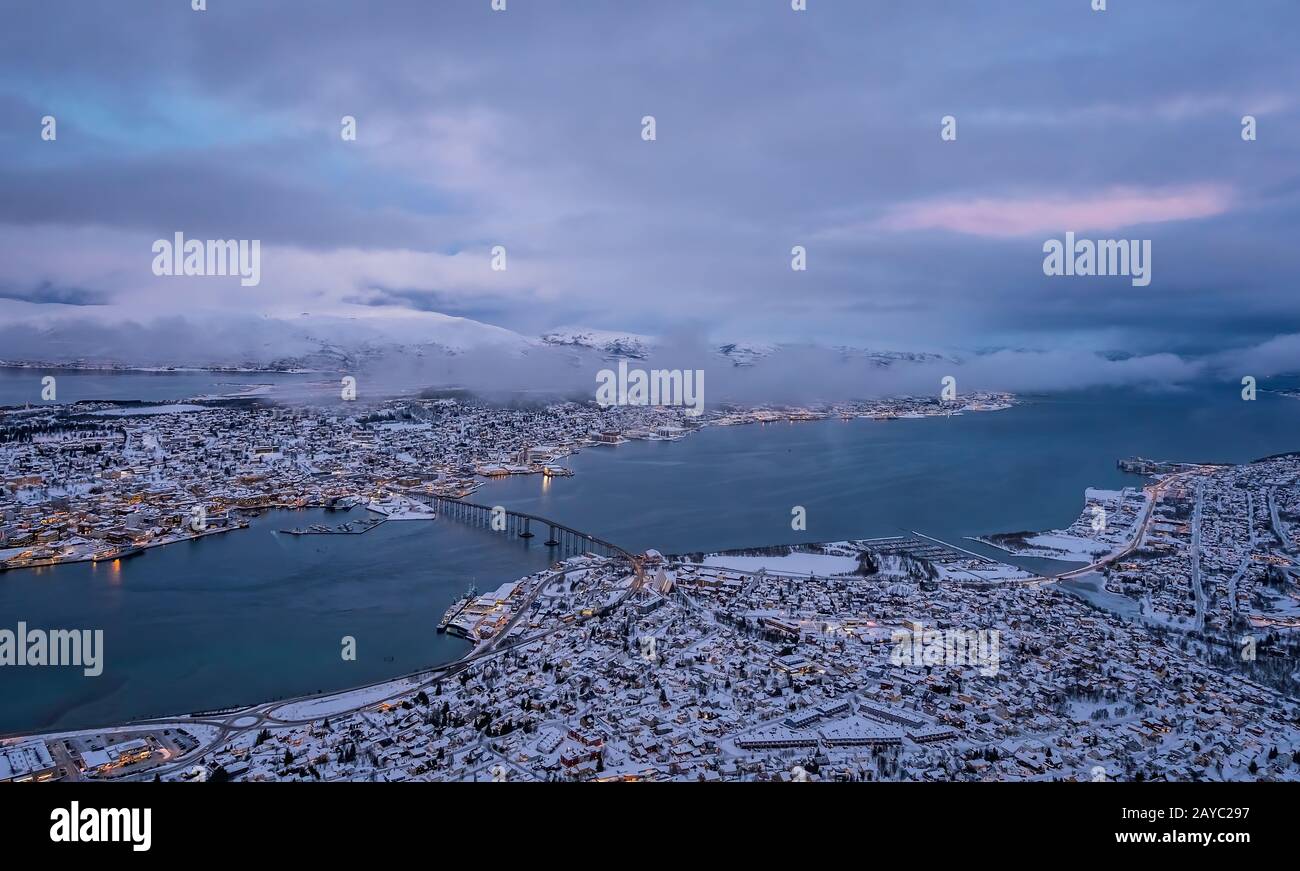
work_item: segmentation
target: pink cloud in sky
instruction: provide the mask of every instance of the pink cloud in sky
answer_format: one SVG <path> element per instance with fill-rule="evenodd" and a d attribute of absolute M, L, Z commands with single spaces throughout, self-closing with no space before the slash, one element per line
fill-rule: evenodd
<path fill-rule="evenodd" d="M 1044 232 L 1111 230 L 1141 224 L 1196 219 L 1222 214 L 1230 208 L 1233 200 L 1232 192 L 1224 186 L 1207 184 L 1176 188 L 1144 189 L 1125 187 L 1081 197 L 984 198 L 961 200 L 931 200 L 901 205 L 875 223 L 875 228 L 891 231 L 905 231 L 937 229 L 985 237 L 1012 237 Z"/>

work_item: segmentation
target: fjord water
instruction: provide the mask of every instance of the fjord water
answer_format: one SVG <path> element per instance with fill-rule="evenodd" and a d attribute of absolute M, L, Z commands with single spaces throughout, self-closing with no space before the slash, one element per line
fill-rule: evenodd
<path fill-rule="evenodd" d="M 1174 461 L 1239 462 L 1300 449 L 1300 400 L 1266 392 L 1248 403 L 1233 385 L 1212 385 L 1163 393 L 1108 390 L 1030 397 L 1007 411 L 907 420 L 833 420 L 708 428 L 680 442 L 644 442 L 589 449 L 570 462 L 577 476 L 549 482 L 531 477 L 494 482 L 476 495 L 476 500 L 552 517 L 635 550 L 650 547 L 673 553 L 892 535 L 914 530 L 955 543 L 965 536 L 1062 527 L 1079 517 L 1086 487 L 1140 486 L 1145 479 L 1118 471 L 1116 460 L 1137 455 Z M 791 531 L 792 507 L 806 508 L 807 531 Z"/>
<path fill-rule="evenodd" d="M 89 678 L 77 667 L 0 667 L 0 732 L 79 726 L 218 708 L 367 683 L 455 659 L 469 649 L 465 642 L 434 631 L 445 608 L 476 581 L 483 592 L 548 565 L 547 549 L 506 546 L 489 531 L 444 521 L 389 521 L 362 535 L 284 535 L 276 531 L 374 516 L 357 507 L 346 513 L 322 510 L 273 511 L 252 520 L 250 528 L 157 548 L 117 563 L 84 563 L 0 573 L 0 627 L 14 630 L 21 619 L 31 629 L 103 629 L 103 674 Z M 356 638 L 356 661 L 342 660 L 342 637 Z"/>
<path fill-rule="evenodd" d="M 1115 460 L 1136 454 L 1159 459 L 1234 462 L 1300 449 L 1300 401 L 1267 392 L 1246 403 L 1233 383 L 1158 393 L 1109 390 L 1031 397 L 1011 410 L 918 420 L 840 420 L 708 428 L 679 442 L 640 442 L 585 450 L 567 462 L 577 473 L 569 478 L 518 477 L 488 483 L 472 500 L 547 516 L 631 548 L 679 552 L 887 535 L 914 530 L 977 549 L 962 536 L 1063 526 L 1080 514 L 1084 488 L 1140 485 L 1143 479 L 1117 471 Z M 528 542 L 445 520 L 387 523 L 364 535 L 286 537 L 273 530 L 356 518 L 361 508 L 344 515 L 315 511 L 267 513 L 245 530 L 151 550 L 114 566 L 82 564 L 0 573 L 0 627 L 104 629 L 104 672 L 91 678 L 72 668 L 0 667 L 0 732 L 75 727 L 230 706 L 365 683 L 454 658 L 466 649 L 464 642 L 434 633 L 443 610 L 474 580 L 482 592 L 541 568 L 550 560 L 541 535 Z M 340 659 L 342 636 L 357 638 L 357 662 Z M 807 531 L 791 530 L 792 507 L 807 509 Z"/>

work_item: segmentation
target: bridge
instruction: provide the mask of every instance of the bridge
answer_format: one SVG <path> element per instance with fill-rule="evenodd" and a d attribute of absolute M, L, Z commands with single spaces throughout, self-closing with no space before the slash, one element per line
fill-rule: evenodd
<path fill-rule="evenodd" d="M 201 723 L 217 727 L 214 739 L 182 755 L 175 763 L 151 770 L 148 774 L 166 773 L 183 768 L 212 749 L 228 741 L 231 735 L 261 728 L 266 724 L 301 724 L 315 722 L 316 717 L 286 719 L 276 716 L 275 711 L 292 703 L 327 698 L 403 680 L 420 679 L 419 684 L 398 691 L 390 698 L 419 689 L 428 689 L 468 668 L 477 661 L 501 655 L 517 647 L 523 647 L 564 629 L 560 627 L 543 630 L 505 644 L 501 643 L 528 610 L 522 607 L 508 626 L 487 644 L 474 648 L 457 660 L 340 691 L 314 693 L 247 706 L 233 706 L 222 710 L 164 717 L 153 717 L 100 727 L 104 731 L 165 726 L 182 727 L 187 723 Z M 503 508 L 506 524 L 501 534 L 512 533 L 526 539 L 534 537 L 531 528 L 534 523 L 549 530 L 546 546 L 576 553 L 590 552 L 626 560 L 633 569 L 634 579 L 616 600 L 608 603 L 591 614 L 577 617 L 576 625 L 613 613 L 644 585 L 646 577 L 642 558 L 617 545 L 550 519 Z M 472 503 L 448 497 L 419 494 L 421 500 L 434 502 L 439 515 L 491 529 L 495 507 Z M 378 701 L 368 698 L 364 703 L 330 714 L 336 716 L 374 706 Z M 23 733 L 22 737 L 61 734 L 52 730 Z M 535 598 L 550 581 L 542 582 L 531 595 Z M 17 733 L 0 733 L 0 738 L 17 737 Z"/>
<path fill-rule="evenodd" d="M 450 497 L 434 496 L 433 501 L 439 517 L 447 517 L 491 529 L 494 517 L 502 517 L 504 527 L 495 531 L 505 535 L 515 535 L 526 540 L 535 537 L 531 527 L 535 523 L 548 529 L 549 537 L 543 544 L 548 547 L 558 548 L 560 552 L 591 553 L 626 560 L 634 571 L 634 580 L 615 601 L 607 604 L 596 612 L 599 617 L 614 611 L 645 585 L 646 577 L 642 558 L 617 545 L 553 520 L 536 515 L 506 509 L 502 506 L 490 506 L 468 502 Z M 508 629 L 497 637 L 508 635 Z"/>
<path fill-rule="evenodd" d="M 533 525 L 548 529 L 548 538 L 543 544 L 548 547 L 559 548 L 561 552 L 585 553 L 592 552 L 602 556 L 624 558 L 639 568 L 639 559 L 632 553 L 617 545 L 553 520 L 536 515 L 506 509 L 502 506 L 489 506 L 441 496 L 433 496 L 433 502 L 439 515 L 528 540 L 536 536 L 532 529 Z M 498 524 L 505 524 L 499 529 L 494 529 L 493 521 L 498 518 Z"/>

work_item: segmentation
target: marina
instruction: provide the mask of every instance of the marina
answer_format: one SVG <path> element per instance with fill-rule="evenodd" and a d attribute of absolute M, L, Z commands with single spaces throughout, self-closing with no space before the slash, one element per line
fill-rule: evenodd
<path fill-rule="evenodd" d="M 362 535 L 371 531 L 389 520 L 386 516 L 382 518 L 370 518 L 354 521 L 349 521 L 337 526 L 328 526 L 324 524 L 315 524 L 308 527 L 283 530 L 283 534 L 300 536 L 313 535 Z"/>

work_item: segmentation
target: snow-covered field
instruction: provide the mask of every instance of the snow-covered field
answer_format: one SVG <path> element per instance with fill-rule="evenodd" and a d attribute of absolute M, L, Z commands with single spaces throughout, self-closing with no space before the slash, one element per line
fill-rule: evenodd
<path fill-rule="evenodd" d="M 275 709 L 271 712 L 276 718 L 294 720 L 326 717 L 386 699 L 412 689 L 419 684 L 410 679 L 400 679 L 381 684 L 314 699 L 290 703 Z"/>
<path fill-rule="evenodd" d="M 428 506 L 418 501 L 401 497 L 396 497 L 383 501 L 372 499 L 366 506 L 367 510 L 383 515 L 389 520 L 431 520 L 436 518 L 436 512 Z"/>
<path fill-rule="evenodd" d="M 1096 557 L 1104 555 L 1112 549 L 1109 545 L 1092 539 L 1059 532 L 1050 532 L 1036 535 L 1025 539 L 1030 548 L 1015 550 L 1023 555 L 1053 558 L 1068 561 L 1091 563 Z"/>
<path fill-rule="evenodd" d="M 165 405 L 107 409 L 91 413 L 96 416 L 116 417 L 135 416 L 143 416 L 180 413 L 209 410 L 204 406 L 189 404 L 169 404 Z"/>
<path fill-rule="evenodd" d="M 858 569 L 858 560 L 848 557 L 814 553 L 795 552 L 787 555 L 751 556 L 714 555 L 705 557 L 702 564 L 708 566 L 734 569 L 745 572 L 753 572 L 763 569 L 772 572 L 799 575 L 814 574 L 820 576 L 852 573 Z"/>
<path fill-rule="evenodd" d="M 1147 503 L 1147 496 L 1141 489 L 1112 490 L 1089 488 L 1085 492 L 1085 509 L 1069 528 L 1022 536 L 1021 541 L 980 537 L 973 540 L 1022 556 L 1041 557 L 1075 562 L 1092 563 L 1102 557 L 1122 551 L 1132 540 L 1142 513 Z"/>

